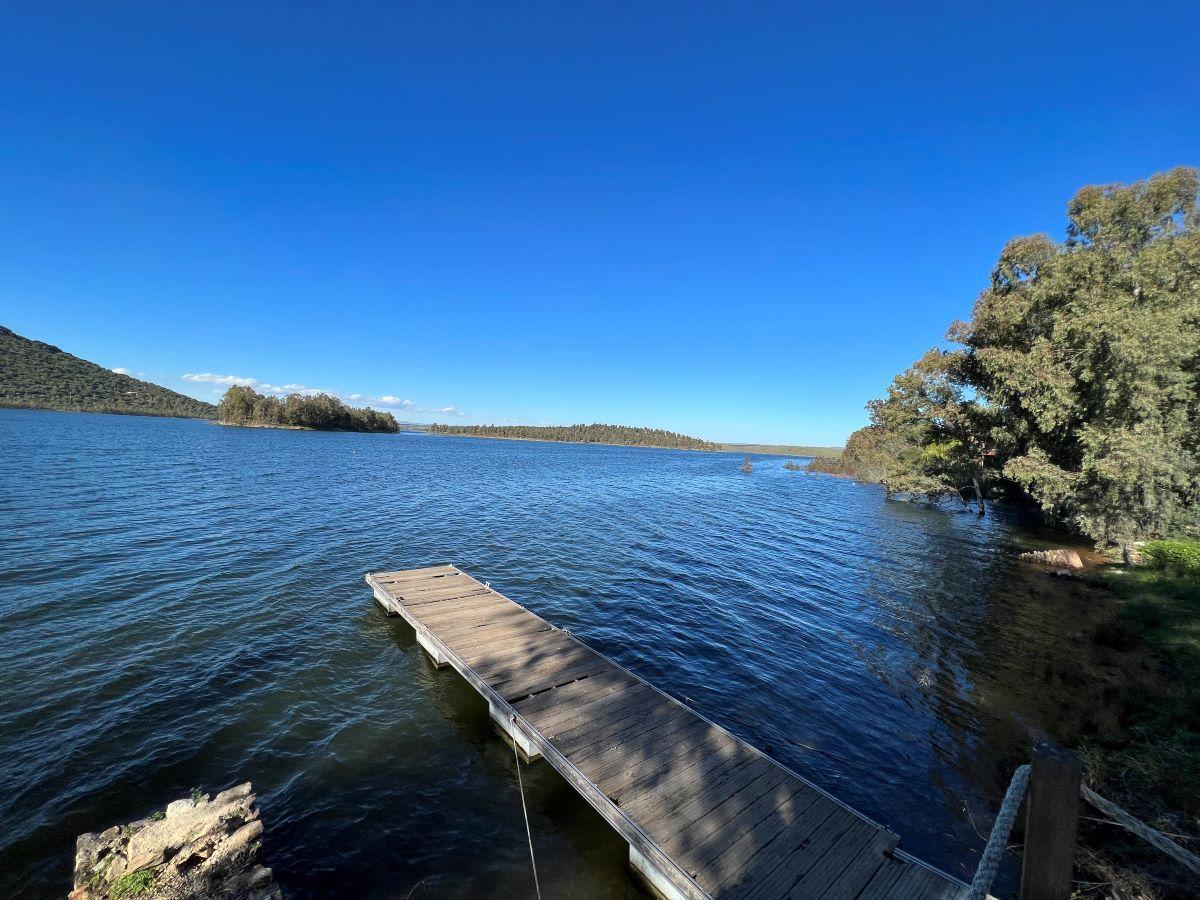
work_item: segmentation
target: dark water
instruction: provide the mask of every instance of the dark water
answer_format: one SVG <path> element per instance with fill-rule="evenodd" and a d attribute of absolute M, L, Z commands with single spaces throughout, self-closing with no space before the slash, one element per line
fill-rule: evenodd
<path fill-rule="evenodd" d="M 1073 687 L 1046 674 L 1044 661 L 1067 652 L 1076 623 L 1018 583 L 1006 551 L 1014 526 L 994 519 L 886 502 L 875 488 L 783 470 L 784 458 L 758 457 L 752 475 L 740 474 L 741 456 L 403 435 L 332 434 L 222 428 L 204 422 L 0 410 L 0 896 L 60 897 L 68 891 L 74 836 L 145 815 L 198 785 L 213 791 L 249 778 L 258 790 L 267 828 L 265 855 L 290 897 L 531 896 L 532 885 L 511 751 L 490 733 L 485 705 L 451 671 L 434 672 L 400 620 L 384 618 L 361 579 L 364 572 L 452 561 L 590 643 L 903 836 L 901 847 L 968 878 L 1011 765 L 1039 729 L 1055 730 Z M 626 847 L 553 771 L 534 766 L 525 783 L 546 897 L 638 897 L 625 866 Z"/>

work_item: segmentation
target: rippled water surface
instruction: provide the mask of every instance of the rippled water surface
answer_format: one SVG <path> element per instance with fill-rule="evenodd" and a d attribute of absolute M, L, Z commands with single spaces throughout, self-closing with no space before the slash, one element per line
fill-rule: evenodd
<path fill-rule="evenodd" d="M 403 622 L 383 616 L 361 578 L 366 571 L 453 562 L 670 692 L 902 836 L 901 846 L 959 876 L 969 878 L 1010 761 L 1038 728 L 1055 729 L 1056 690 L 1038 667 L 1070 633 L 1071 621 L 1012 585 L 1011 526 L 995 519 L 887 502 L 876 488 L 783 469 L 784 458 L 760 457 L 744 476 L 739 455 L 398 435 L 366 435 L 223 428 L 205 422 L 0 410 L 0 896 L 58 897 L 68 892 L 75 835 L 141 817 L 199 785 L 210 791 L 252 779 L 268 826 L 264 856 L 290 897 L 531 896 L 532 885 L 512 751 L 490 733 L 486 706 L 452 671 L 433 671 Z M 626 847 L 551 769 L 534 765 L 525 782 L 544 895 L 571 898 L 641 896 L 625 868 Z"/>

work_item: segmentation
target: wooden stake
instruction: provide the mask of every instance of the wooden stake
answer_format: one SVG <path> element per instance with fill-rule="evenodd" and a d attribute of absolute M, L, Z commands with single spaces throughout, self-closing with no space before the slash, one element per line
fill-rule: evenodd
<path fill-rule="evenodd" d="M 1066 900 L 1070 897 L 1075 853 L 1082 765 L 1080 755 L 1048 742 L 1040 742 L 1034 747 L 1026 819 L 1024 856 L 1020 900 Z"/>

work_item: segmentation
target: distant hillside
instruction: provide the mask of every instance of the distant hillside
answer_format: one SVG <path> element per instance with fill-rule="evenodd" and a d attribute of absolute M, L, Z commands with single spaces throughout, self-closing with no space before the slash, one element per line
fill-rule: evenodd
<path fill-rule="evenodd" d="M 448 425 L 434 424 L 429 427 L 430 433 L 508 439 L 608 444 L 675 449 L 716 450 L 719 446 L 710 442 L 660 429 L 654 429 L 602 424 L 561 426 L 544 426 Z"/>
<path fill-rule="evenodd" d="M 720 449 L 731 452 L 765 454 L 801 457 L 826 458 L 840 458 L 843 449 L 839 447 L 799 446 L 795 445 L 771 445 L 728 443 L 721 443 Z"/>
<path fill-rule="evenodd" d="M 216 414 L 214 406 L 154 384 L 114 372 L 65 352 L 55 346 L 23 337 L 0 325 L 0 407 L 8 407 L 198 418 L 211 418 Z"/>

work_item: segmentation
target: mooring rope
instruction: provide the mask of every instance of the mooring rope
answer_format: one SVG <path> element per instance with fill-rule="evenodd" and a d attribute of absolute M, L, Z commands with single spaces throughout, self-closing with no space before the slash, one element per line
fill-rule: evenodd
<path fill-rule="evenodd" d="M 1200 858 L 1182 847 L 1158 831 L 1144 824 L 1120 807 L 1093 791 L 1085 785 L 1081 785 L 1080 790 L 1081 797 L 1093 806 L 1113 819 L 1124 828 L 1141 838 L 1163 853 L 1170 856 L 1196 874 L 1200 874 Z"/>
<path fill-rule="evenodd" d="M 998 869 L 1019 809 L 1027 789 L 1031 767 L 1027 764 L 1016 769 L 996 817 L 978 867 L 967 895 L 967 900 L 986 900 Z"/>
<path fill-rule="evenodd" d="M 519 790 L 527 835 L 536 894 L 537 898 L 541 900 L 540 887 L 537 871 L 529 819 L 524 795 L 519 752 L 515 735 L 517 727 L 516 716 L 512 715 L 509 719 L 515 733 L 512 740 L 518 779 Z"/>

